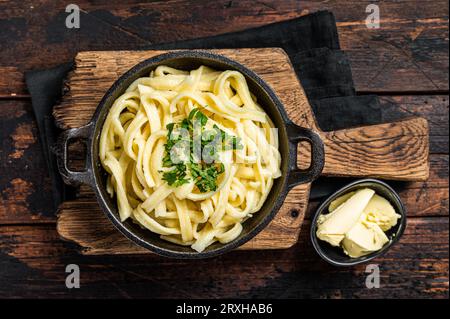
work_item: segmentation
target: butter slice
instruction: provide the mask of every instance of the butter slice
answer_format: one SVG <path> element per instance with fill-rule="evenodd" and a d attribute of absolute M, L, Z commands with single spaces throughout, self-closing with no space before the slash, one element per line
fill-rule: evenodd
<path fill-rule="evenodd" d="M 334 246 L 339 246 L 345 235 L 359 221 L 364 210 L 368 203 L 375 193 L 375 191 L 368 188 L 357 190 L 357 192 L 332 212 L 326 215 L 321 216 L 318 221 L 318 228 L 316 234 L 318 238 L 329 243 Z"/>
<path fill-rule="evenodd" d="M 331 202 L 328 208 L 328 209 L 330 213 L 333 212 L 333 211 L 344 203 L 356 193 L 356 191 L 351 191 L 353 192 L 350 192 L 340 196 Z"/>
<path fill-rule="evenodd" d="M 371 198 L 371 199 L 364 210 L 364 214 L 366 215 L 365 221 L 376 223 L 384 231 L 388 231 L 392 227 L 396 225 L 398 220 L 402 216 L 395 212 L 395 210 L 388 200 L 376 194 Z"/>
<path fill-rule="evenodd" d="M 342 242 L 342 246 L 346 254 L 353 258 L 363 256 L 376 251 L 380 250 L 389 240 L 381 228 L 377 224 L 368 222 L 360 222 L 355 224 L 353 228 L 345 234 L 345 237 Z"/>

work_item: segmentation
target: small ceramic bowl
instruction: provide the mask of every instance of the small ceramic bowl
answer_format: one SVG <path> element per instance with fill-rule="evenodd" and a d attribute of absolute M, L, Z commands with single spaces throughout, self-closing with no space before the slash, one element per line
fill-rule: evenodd
<path fill-rule="evenodd" d="M 351 183 L 341 188 L 325 200 L 318 209 L 313 217 L 310 234 L 313 246 L 319 255 L 326 261 L 336 266 L 351 266 L 366 262 L 382 255 L 394 244 L 399 240 L 403 233 L 406 226 L 406 210 L 399 196 L 390 186 L 383 182 L 375 179 L 362 179 Z M 361 257 L 353 258 L 345 254 L 342 248 L 332 246 L 328 243 L 319 239 L 316 234 L 317 228 L 317 219 L 322 214 L 328 214 L 328 208 L 331 202 L 340 196 L 361 188 L 372 188 L 376 193 L 389 201 L 397 213 L 401 216 L 396 225 L 386 232 L 387 237 L 391 240 L 380 250 Z"/>

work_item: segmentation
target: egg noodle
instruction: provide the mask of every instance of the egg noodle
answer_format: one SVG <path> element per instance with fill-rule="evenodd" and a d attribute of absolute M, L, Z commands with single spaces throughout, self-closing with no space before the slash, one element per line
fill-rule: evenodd
<path fill-rule="evenodd" d="M 216 71 L 204 65 L 190 72 L 159 65 L 149 76 L 136 79 L 113 104 L 104 123 L 100 138 L 100 160 L 108 174 L 106 188 L 111 197 L 116 196 L 119 214 L 122 222 L 130 218 L 139 225 L 159 235 L 163 239 L 176 244 L 188 246 L 199 252 L 215 242 L 227 243 L 238 237 L 243 229 L 242 223 L 260 210 L 272 187 L 274 179 L 280 177 L 281 156 L 278 149 L 278 136 L 273 124 L 249 90 L 245 77 L 238 71 Z M 189 153 L 181 161 L 176 144 L 181 144 Z M 197 155 L 190 155 L 195 148 L 197 136 Z M 203 159 L 209 153 L 214 161 Z M 207 142 L 220 147 L 208 148 Z"/>

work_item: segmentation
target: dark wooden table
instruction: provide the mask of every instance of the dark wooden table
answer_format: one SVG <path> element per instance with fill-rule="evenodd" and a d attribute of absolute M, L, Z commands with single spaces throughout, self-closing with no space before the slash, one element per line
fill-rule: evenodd
<path fill-rule="evenodd" d="M 364 23 L 368 1 L 271 1 L 152 1 L 142 5 L 131 1 L 76 1 L 82 10 L 80 30 L 68 29 L 64 27 L 66 1 L 0 1 L 0 8 L 0 162 L 0 298 L 17 297 L 185 297 L 189 298 L 264 297 L 398 298 L 402 297 L 449 298 L 449 215 L 448 38 L 448 0 L 379 1 L 382 29 L 369 31 Z M 330 9 L 335 13 L 342 47 L 350 57 L 358 94 L 376 93 L 380 96 L 386 117 L 393 120 L 408 115 L 423 116 L 429 120 L 431 131 L 431 178 L 425 183 L 411 183 L 400 193 L 408 209 L 409 223 L 402 240 L 383 257 L 373 261 L 380 266 L 381 288 L 365 289 L 365 265 L 345 269 L 330 267 L 315 254 L 308 238 L 309 224 L 307 220 L 296 246 L 288 250 L 233 252 L 215 259 L 196 261 L 178 261 L 150 255 L 140 256 L 107 256 L 87 257 L 79 255 L 74 246 L 59 239 L 55 229 L 55 213 L 51 208 L 50 184 L 23 75 L 25 70 L 48 67 L 71 60 L 79 50 L 135 49 L 146 45 L 236 31 L 297 17 L 321 9 Z M 65 287 L 66 264 L 78 264 L 81 271 L 81 288 L 69 290 Z M 318 205 L 312 201 L 309 211 Z"/>

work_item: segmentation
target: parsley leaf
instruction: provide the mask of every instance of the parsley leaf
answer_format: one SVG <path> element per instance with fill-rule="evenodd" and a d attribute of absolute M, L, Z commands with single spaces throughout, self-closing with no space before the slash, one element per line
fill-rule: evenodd
<path fill-rule="evenodd" d="M 186 177 L 186 165 L 184 164 L 176 164 L 173 169 L 169 171 L 163 172 L 163 176 L 162 179 L 166 181 L 171 186 L 177 187 L 187 183 L 190 181 Z"/>
<path fill-rule="evenodd" d="M 220 174 L 224 173 L 225 169 L 223 163 L 217 163 L 219 150 L 234 150 L 243 148 L 239 137 L 230 135 L 214 124 L 213 129 L 206 131 L 205 127 L 209 118 L 197 108 L 194 108 L 189 114 L 187 118 L 183 119 L 179 124 L 171 123 L 166 125 L 168 132 L 165 147 L 165 154 L 162 160 L 162 167 L 173 168 L 163 173 L 163 179 L 171 186 L 177 187 L 187 183 L 191 180 L 186 174 L 188 169 L 192 178 L 201 193 L 218 190 L 217 180 Z M 201 150 L 201 154 L 205 155 L 209 158 L 204 158 L 202 162 L 198 162 L 194 160 L 193 152 L 190 152 L 189 159 L 179 163 L 174 163 L 171 158 L 171 152 L 178 142 L 188 143 L 190 150 L 193 151 L 194 121 L 200 122 Z M 188 130 L 190 141 L 178 134 L 172 134 L 176 128 Z"/>
<path fill-rule="evenodd" d="M 215 191 L 218 187 L 217 182 L 218 175 L 224 172 L 224 168 L 223 163 L 216 165 L 212 165 L 196 163 L 190 163 L 189 168 L 192 176 L 195 182 L 195 184 L 202 193 L 211 191 Z"/>

